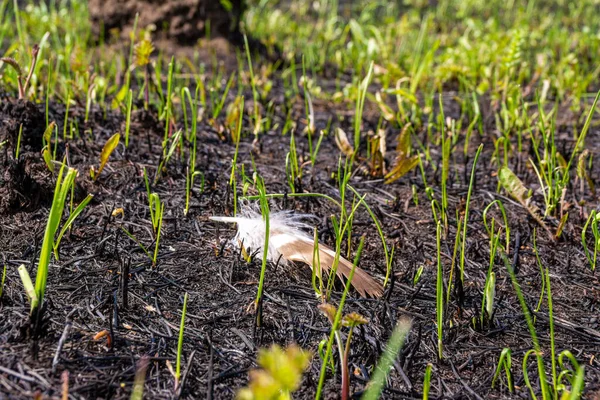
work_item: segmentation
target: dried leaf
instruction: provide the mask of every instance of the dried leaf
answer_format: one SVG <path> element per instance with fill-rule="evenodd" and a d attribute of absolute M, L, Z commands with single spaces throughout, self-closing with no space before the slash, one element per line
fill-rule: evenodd
<path fill-rule="evenodd" d="M 418 165 L 419 159 L 418 155 L 408 157 L 410 149 L 410 131 L 409 133 L 410 124 L 405 125 L 398 138 L 398 143 L 396 149 L 396 158 L 393 166 L 389 172 L 385 175 L 385 183 L 389 184 L 399 179 Z"/>
<path fill-rule="evenodd" d="M 97 341 L 107 336 L 109 336 L 109 331 L 107 330 L 102 330 L 94 335 L 93 340 Z"/>
<path fill-rule="evenodd" d="M 10 57 L 2 57 L 1 59 L 0 57 L 0 61 L 5 63 L 11 66 L 17 73 L 17 75 L 21 76 L 22 75 L 22 71 L 19 64 L 18 63 L 14 58 Z"/>
<path fill-rule="evenodd" d="M 382 115 L 384 119 L 391 122 L 396 120 L 396 116 L 392 109 L 388 106 L 382 98 L 381 93 L 382 92 L 377 92 L 375 96 L 376 100 L 377 103 L 381 111 Z"/>
<path fill-rule="evenodd" d="M 346 134 L 342 129 L 338 127 L 335 134 L 335 141 L 338 147 L 347 157 L 351 157 L 354 153 L 354 149 L 351 143 L 350 143 Z"/>
<path fill-rule="evenodd" d="M 318 305 L 318 308 L 329 320 L 332 324 L 334 322 L 336 313 L 337 311 L 336 307 L 331 304 L 327 303 L 323 303 Z"/>
<path fill-rule="evenodd" d="M 110 156 L 119 143 L 120 139 L 120 133 L 116 133 L 108 139 L 103 148 L 100 157 L 100 165 L 97 171 L 94 172 L 93 180 L 95 181 L 101 173 L 105 166 Z"/>
<path fill-rule="evenodd" d="M 395 165 L 385 177 L 385 183 L 389 184 L 399 179 L 418 165 L 419 156 L 414 156 L 407 159 L 397 161 Z"/>

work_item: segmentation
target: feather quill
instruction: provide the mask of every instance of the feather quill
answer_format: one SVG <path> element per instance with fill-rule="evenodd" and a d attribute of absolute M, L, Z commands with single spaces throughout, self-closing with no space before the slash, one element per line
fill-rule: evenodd
<path fill-rule="evenodd" d="M 314 216 L 293 214 L 290 210 L 270 213 L 270 223 L 268 259 L 275 263 L 279 258 L 286 262 L 302 262 L 313 268 L 314 239 L 303 231 L 312 227 L 303 221 Z M 237 223 L 238 230 L 232 241 L 237 245 L 241 244 L 245 247 L 254 251 L 264 246 L 265 238 L 265 224 L 260 213 L 256 212 L 250 207 L 242 207 L 239 217 L 211 216 L 211 220 L 220 222 Z M 381 297 L 384 288 L 365 271 L 356 266 L 353 278 L 351 283 L 361 296 Z M 329 271 L 334 263 L 335 251 L 326 245 L 319 243 L 319 258 L 321 271 Z M 340 279 L 343 277 L 348 278 L 354 265 L 340 255 L 337 270 L 337 274 Z"/>

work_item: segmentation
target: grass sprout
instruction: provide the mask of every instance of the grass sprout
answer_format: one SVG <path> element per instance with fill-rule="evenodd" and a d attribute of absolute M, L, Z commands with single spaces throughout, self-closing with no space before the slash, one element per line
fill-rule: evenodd
<path fill-rule="evenodd" d="M 55 236 L 60 224 L 62 217 L 67 195 L 70 193 L 71 187 L 74 183 L 77 175 L 77 170 L 67 167 L 63 164 L 58 175 L 51 208 L 45 231 L 38 263 L 34 291 L 31 291 L 31 281 L 24 266 L 19 272 L 29 297 L 31 308 L 31 315 L 36 315 L 43 305 L 47 282 L 50 260 L 55 248 Z M 71 224 L 76 216 L 70 220 L 69 225 Z M 37 314 L 37 318 L 42 317 Z"/>
<path fill-rule="evenodd" d="M 511 352 L 510 348 L 505 348 L 501 351 L 499 360 L 493 377 L 491 385 L 493 389 L 497 380 L 500 376 L 503 368 L 505 373 L 507 385 L 510 393 L 511 393 L 515 390 L 513 382 L 512 371 L 512 359 Z"/>
<path fill-rule="evenodd" d="M 367 389 L 362 398 L 364 400 L 375 400 L 379 398 L 383 389 L 386 379 L 391 369 L 392 365 L 406 338 L 407 337 L 411 327 L 411 323 L 406 320 L 400 320 L 397 324 L 393 331 L 382 356 L 379 361 L 370 383 L 367 385 Z"/>

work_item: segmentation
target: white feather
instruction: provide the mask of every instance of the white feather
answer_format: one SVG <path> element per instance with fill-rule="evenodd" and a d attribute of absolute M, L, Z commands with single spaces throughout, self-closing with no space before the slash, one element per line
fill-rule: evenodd
<path fill-rule="evenodd" d="M 269 235 L 268 260 L 285 264 L 294 261 L 300 261 L 313 267 L 314 239 L 306 233 L 312 227 L 304 221 L 316 217 L 304 214 L 295 214 L 290 211 L 270 212 L 269 221 Z M 265 241 L 265 222 L 261 214 L 250 206 L 246 205 L 241 208 L 239 216 L 235 217 L 213 216 L 209 218 L 214 221 L 236 223 L 238 227 L 237 233 L 232 240 L 234 245 L 243 244 L 244 248 L 249 249 L 254 252 L 263 248 Z M 364 271 L 354 266 L 347 260 L 340 256 L 337 271 L 338 276 L 348 278 L 352 269 L 355 270 L 352 284 L 362 296 L 381 296 L 384 288 Z M 320 270 L 328 271 L 334 263 L 335 251 L 325 245 L 319 244 Z M 258 255 L 262 258 L 262 251 L 258 251 Z"/>
<path fill-rule="evenodd" d="M 291 211 L 278 211 L 269 213 L 270 236 L 268 254 L 268 260 L 272 262 L 277 262 L 281 255 L 278 249 L 282 245 L 291 243 L 298 239 L 314 240 L 305 232 L 313 227 L 303 221 L 316 217 L 306 214 L 296 214 Z M 261 214 L 250 205 L 242 205 L 238 217 L 210 216 L 210 220 L 221 222 L 236 223 L 238 228 L 236 235 L 232 238 L 232 243 L 237 247 L 241 242 L 245 248 L 249 249 L 253 252 L 263 248 L 265 241 L 265 222 Z M 285 263 L 288 260 L 282 258 L 280 261 Z M 262 252 L 259 252 L 259 256 L 262 257 Z"/>

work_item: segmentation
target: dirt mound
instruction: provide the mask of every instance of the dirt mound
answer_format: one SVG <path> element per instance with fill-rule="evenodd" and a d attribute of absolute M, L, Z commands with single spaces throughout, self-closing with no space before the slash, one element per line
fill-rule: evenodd
<path fill-rule="evenodd" d="M 34 103 L 23 100 L 6 100 L 0 108 L 0 142 L 6 141 L 4 148 L 2 171 L 0 175 L 0 213 L 15 211 L 23 209 L 35 209 L 41 204 L 51 200 L 53 185 L 52 175 L 46 166 L 40 152 L 43 146 L 42 138 L 46 127 L 46 122 L 44 114 Z M 15 160 L 17 144 L 19 144 L 19 158 Z M 19 132 L 21 132 L 20 145 L 19 142 Z"/>
<path fill-rule="evenodd" d="M 7 146 L 11 149 L 16 149 L 20 130 L 22 124 L 21 144 L 21 151 L 40 151 L 43 145 L 42 139 L 46 126 L 44 115 L 33 102 L 21 100 L 15 101 L 5 101 L 0 107 L 0 142 L 7 140 Z"/>
<path fill-rule="evenodd" d="M 219 36 L 228 37 L 231 32 L 237 31 L 239 19 L 244 9 L 244 0 L 231 1 L 232 7 L 230 11 L 226 10 L 219 0 L 172 0 L 168 1 L 148 0 L 89 0 L 89 8 L 94 34 L 99 35 L 102 30 L 106 33 L 115 28 L 120 29 L 122 37 L 126 35 L 132 30 L 136 14 L 139 12 L 138 27 L 145 27 L 149 25 L 155 25 L 159 33 L 182 44 L 193 44 L 201 37 L 205 36 L 209 25 L 211 36 Z"/>

